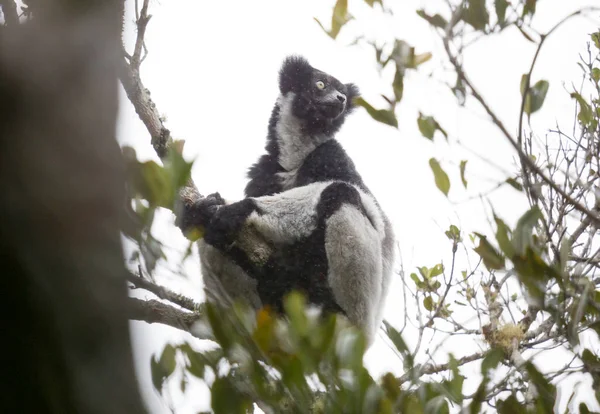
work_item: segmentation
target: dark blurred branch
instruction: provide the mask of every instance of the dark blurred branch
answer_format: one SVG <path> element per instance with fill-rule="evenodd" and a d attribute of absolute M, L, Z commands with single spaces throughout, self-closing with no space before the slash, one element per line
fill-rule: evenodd
<path fill-rule="evenodd" d="M 155 284 L 145 279 L 141 276 L 137 276 L 129 272 L 126 279 L 136 287 L 146 290 L 156 295 L 158 298 L 166 300 L 190 311 L 197 311 L 200 305 L 190 298 L 183 296 L 163 287 Z"/>
<path fill-rule="evenodd" d="M 17 8 L 16 4 L 14 0 L 0 0 L 0 6 L 4 15 L 5 25 L 10 26 L 14 26 L 19 24 L 19 20 Z"/>

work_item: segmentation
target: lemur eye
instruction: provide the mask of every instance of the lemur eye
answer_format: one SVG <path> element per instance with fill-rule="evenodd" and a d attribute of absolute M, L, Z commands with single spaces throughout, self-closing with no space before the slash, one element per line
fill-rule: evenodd
<path fill-rule="evenodd" d="M 322 81 L 317 81 L 316 84 L 315 84 L 317 88 L 321 90 L 325 88 L 325 83 Z"/>

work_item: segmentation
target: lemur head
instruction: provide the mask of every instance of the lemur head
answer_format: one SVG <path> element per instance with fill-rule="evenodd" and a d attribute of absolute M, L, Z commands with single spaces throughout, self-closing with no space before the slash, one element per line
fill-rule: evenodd
<path fill-rule="evenodd" d="M 307 60 L 299 56 L 291 56 L 285 59 L 279 74 L 279 82 L 280 92 L 284 97 L 293 92 L 293 114 L 297 117 L 304 120 L 313 127 L 322 128 L 339 127 L 348 113 L 354 108 L 353 99 L 359 95 L 358 89 L 353 83 L 344 84 L 335 78 L 323 72 L 312 67 Z"/>

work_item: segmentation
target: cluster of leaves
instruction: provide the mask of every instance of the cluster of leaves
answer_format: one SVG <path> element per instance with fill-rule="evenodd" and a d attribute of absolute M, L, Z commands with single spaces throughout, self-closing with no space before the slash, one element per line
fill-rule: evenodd
<path fill-rule="evenodd" d="M 204 317 L 196 328 L 211 334 L 218 346 L 202 351 L 197 351 L 187 343 L 166 346 L 158 358 L 152 357 L 151 364 L 153 382 L 158 392 L 163 392 L 166 384 L 178 377 L 181 389 L 185 391 L 189 375 L 206 382 L 211 391 L 211 408 L 216 413 L 251 413 L 254 403 L 265 412 L 313 413 L 450 413 L 450 407 L 467 408 L 473 413 L 480 412 L 492 371 L 505 358 L 501 350 L 490 350 L 481 361 L 482 381 L 475 396 L 467 402 L 464 396 L 463 385 L 465 378 L 459 371 L 460 362 L 451 355 L 448 365 L 451 376 L 443 381 L 423 381 L 421 367 L 413 365 L 413 356 L 398 331 L 386 322 L 384 331 L 403 360 L 407 374 L 399 378 L 388 372 L 378 380 L 372 377 L 362 363 L 367 343 L 362 333 L 347 323 L 344 318 L 333 315 L 325 316 L 306 306 L 303 296 L 295 291 L 284 302 L 285 318 L 274 315 L 266 309 L 256 312 L 238 302 L 232 309 L 224 310 L 212 304 L 206 304 Z M 525 412 L 517 401 L 509 397 L 500 413 Z M 531 364 L 528 368 L 544 387 L 551 387 Z"/>
<path fill-rule="evenodd" d="M 148 273 L 152 273 L 158 261 L 166 258 L 162 243 L 153 236 L 151 230 L 157 208 L 163 208 L 174 211 L 179 194 L 180 188 L 186 184 L 190 178 L 192 163 L 184 160 L 182 156 L 182 145 L 176 142 L 171 147 L 161 165 L 151 160 L 142 162 L 138 160 L 135 150 L 130 147 L 123 147 L 123 153 L 128 181 L 127 186 L 129 199 L 127 209 L 126 222 L 123 227 L 125 235 L 137 244 L 138 248 L 131 256 L 130 261 L 134 262 L 138 261 L 141 255 Z"/>

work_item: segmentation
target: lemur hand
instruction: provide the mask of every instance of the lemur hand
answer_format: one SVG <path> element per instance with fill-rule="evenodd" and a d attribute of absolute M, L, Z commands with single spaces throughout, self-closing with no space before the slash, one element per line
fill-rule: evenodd
<path fill-rule="evenodd" d="M 201 228 L 206 227 L 216 213 L 219 208 L 225 204 L 225 200 L 221 197 L 219 193 L 213 193 L 191 204 L 182 203 L 178 209 L 177 216 L 175 223 L 182 231 L 185 234 L 196 228 Z"/>

